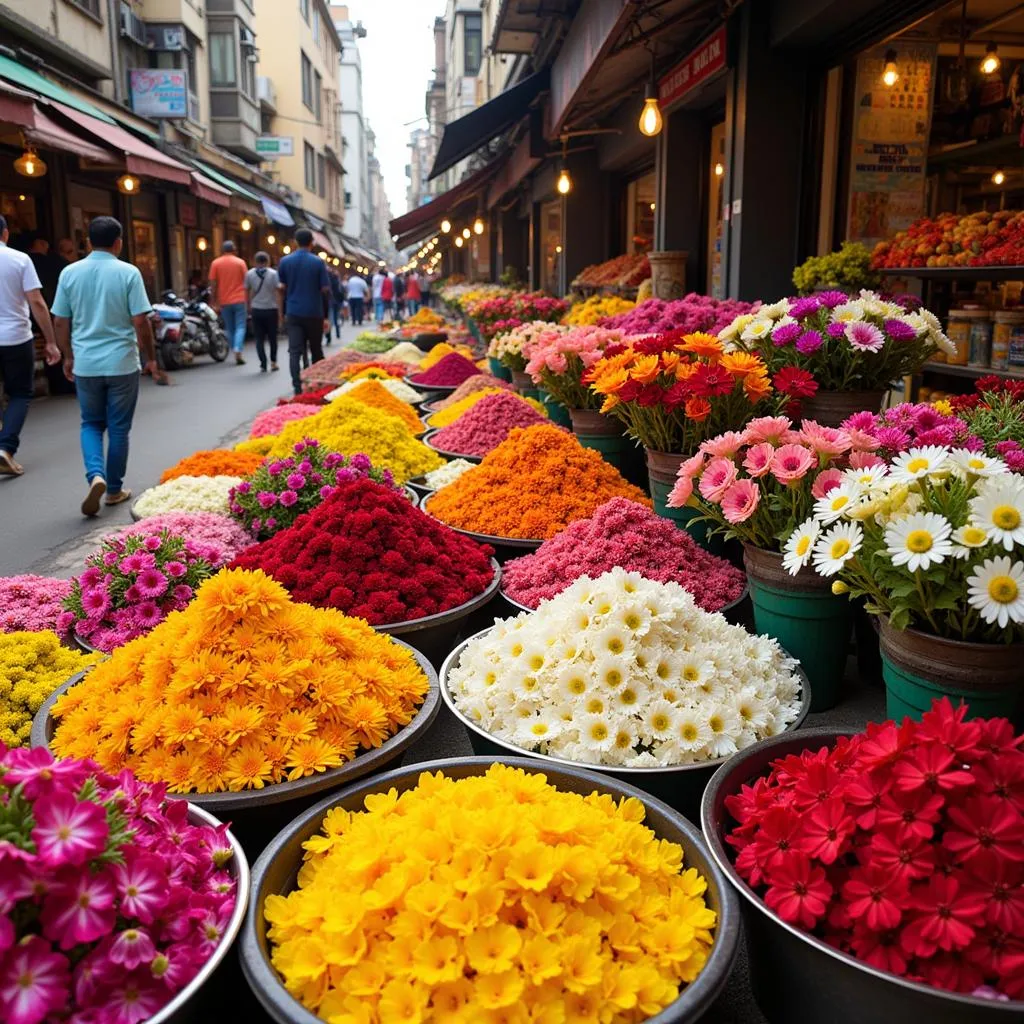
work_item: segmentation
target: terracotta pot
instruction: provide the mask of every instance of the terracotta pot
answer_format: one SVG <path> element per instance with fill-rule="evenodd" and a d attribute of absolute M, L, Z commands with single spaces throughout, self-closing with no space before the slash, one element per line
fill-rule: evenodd
<path fill-rule="evenodd" d="M 603 436 L 623 436 L 625 429 L 621 422 L 608 415 L 593 410 L 583 409 L 568 409 L 573 431 L 578 435 Z"/>
<path fill-rule="evenodd" d="M 679 467 L 688 456 L 683 454 L 662 452 L 651 449 L 645 448 L 645 456 L 650 480 L 669 485 L 669 490 L 675 483 Z"/>
<path fill-rule="evenodd" d="M 866 410 L 876 414 L 880 411 L 883 398 L 887 392 L 883 389 L 859 391 L 820 391 L 810 398 L 802 399 L 800 403 L 801 418 L 813 420 L 824 426 L 839 427 L 850 415 Z"/>
<path fill-rule="evenodd" d="M 531 397 L 536 398 L 539 393 L 538 386 L 530 375 L 524 371 L 511 370 L 511 374 L 513 387 L 516 392 L 525 397 Z"/>

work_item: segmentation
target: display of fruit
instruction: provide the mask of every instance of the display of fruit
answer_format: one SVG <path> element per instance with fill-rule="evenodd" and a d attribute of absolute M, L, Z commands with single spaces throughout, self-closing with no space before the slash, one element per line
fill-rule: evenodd
<path fill-rule="evenodd" d="M 968 214 L 944 213 L 933 218 L 927 217 L 918 220 L 889 240 L 878 243 L 872 254 L 871 265 L 874 269 L 1016 265 L 1024 263 L 1024 211 L 1001 210 L 993 212 L 981 211 Z"/>
<path fill-rule="evenodd" d="M 585 267 L 572 282 L 573 286 L 584 286 L 595 287 L 615 285 L 622 287 L 634 287 L 650 276 L 650 265 L 645 253 L 623 254 L 605 262 Z"/>

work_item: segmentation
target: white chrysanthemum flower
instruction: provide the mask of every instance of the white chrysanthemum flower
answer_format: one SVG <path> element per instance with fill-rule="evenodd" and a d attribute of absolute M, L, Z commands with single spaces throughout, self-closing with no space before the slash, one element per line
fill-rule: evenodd
<path fill-rule="evenodd" d="M 838 523 L 821 536 L 815 544 L 813 556 L 814 567 L 821 576 L 832 576 L 839 572 L 848 560 L 856 555 L 863 543 L 863 531 L 859 524 L 854 522 Z"/>
<path fill-rule="evenodd" d="M 736 740 L 742 730 L 743 726 L 739 717 L 733 709 L 723 704 L 714 704 L 706 709 L 706 720 L 708 728 L 712 735 L 709 744 L 709 749 L 712 757 L 724 757 L 736 752 L 738 748 Z"/>
<path fill-rule="evenodd" d="M 607 753 L 605 760 L 615 764 L 625 764 L 628 758 L 632 757 L 639 741 L 639 732 L 635 720 L 630 717 L 621 717 L 615 724 L 613 740 L 613 745 Z"/>
<path fill-rule="evenodd" d="M 744 730 L 749 729 L 756 738 L 757 731 L 763 728 L 771 714 L 766 701 L 760 698 L 753 688 L 747 687 L 734 694 L 730 699 L 730 706 L 744 724 Z"/>
<path fill-rule="evenodd" d="M 557 693 L 568 702 L 579 701 L 588 691 L 591 684 L 589 673 L 581 666 L 570 666 L 560 672 L 555 682 Z"/>
<path fill-rule="evenodd" d="M 981 482 L 976 496 L 970 500 L 972 523 L 983 527 L 989 534 L 991 540 L 1002 545 L 1006 551 L 1012 551 L 1016 545 L 1024 544 L 1024 479 L 1015 474 L 989 478 Z"/>
<path fill-rule="evenodd" d="M 755 314 L 757 318 L 767 318 L 775 320 L 788 315 L 791 305 L 788 298 L 783 298 L 771 304 L 763 304 L 756 309 Z"/>
<path fill-rule="evenodd" d="M 582 707 L 584 712 L 594 715 L 606 713 L 610 707 L 610 695 L 599 694 L 594 692 L 590 692 L 583 698 Z"/>
<path fill-rule="evenodd" d="M 954 557 L 961 559 L 969 558 L 973 550 L 984 546 L 989 543 L 990 539 L 988 532 L 981 526 L 968 523 L 957 530 L 953 533 L 954 546 L 953 551 Z"/>
<path fill-rule="evenodd" d="M 606 653 L 617 656 L 633 656 L 634 638 L 628 629 L 611 620 L 592 638 L 592 647 L 596 657 Z"/>
<path fill-rule="evenodd" d="M 705 714 L 696 705 L 682 708 L 677 715 L 676 732 L 676 741 L 682 750 L 694 753 L 707 747 L 712 738 L 712 733 Z"/>
<path fill-rule="evenodd" d="M 632 637 L 642 638 L 651 629 L 652 617 L 648 608 L 636 601 L 629 601 L 617 609 L 612 617 L 611 624 L 627 630 Z"/>
<path fill-rule="evenodd" d="M 535 747 L 547 743 L 562 733 L 565 727 L 565 723 L 549 709 L 541 709 L 519 720 L 515 732 L 515 742 L 519 745 L 526 747 Z"/>
<path fill-rule="evenodd" d="M 820 526 L 817 520 L 812 518 L 807 520 L 797 527 L 787 540 L 783 549 L 783 567 L 792 575 L 796 575 L 800 569 L 807 565 L 811 558 L 814 546 L 820 535 Z"/>
<path fill-rule="evenodd" d="M 719 339 L 725 342 L 730 342 L 735 341 L 746 327 L 754 318 L 754 314 L 743 314 L 733 320 L 731 324 L 721 330 L 718 335 Z"/>
<path fill-rule="evenodd" d="M 926 570 L 932 565 L 939 564 L 952 553 L 953 547 L 950 538 L 952 527 L 946 518 L 936 513 L 927 512 L 915 514 L 887 526 L 884 535 L 887 551 L 894 565 L 906 565 L 909 571 Z"/>
<path fill-rule="evenodd" d="M 641 728 L 645 739 L 649 742 L 666 740 L 675 734 L 677 713 L 674 707 L 666 700 L 655 700 L 648 703 L 642 719 Z"/>
<path fill-rule="evenodd" d="M 985 560 L 968 578 L 968 604 L 979 611 L 984 621 L 1004 629 L 1009 623 L 1024 623 L 1024 562 L 1014 562 L 1006 555 Z"/>
<path fill-rule="evenodd" d="M 600 752 L 609 750 L 615 743 L 615 732 L 611 718 L 606 712 L 602 714 L 585 714 L 579 718 L 578 723 L 581 745 Z"/>
<path fill-rule="evenodd" d="M 869 496 L 875 496 L 882 489 L 883 483 L 888 471 L 885 465 L 880 464 L 868 467 L 847 469 L 843 474 L 844 483 L 852 485 L 860 495 Z"/>
<path fill-rule="evenodd" d="M 845 481 L 839 486 L 834 488 L 827 494 L 821 498 L 816 500 L 814 507 L 814 515 L 822 525 L 828 525 L 840 519 L 857 501 L 859 493 L 857 487 Z"/>
<path fill-rule="evenodd" d="M 864 303 L 860 299 L 855 299 L 848 302 L 839 304 L 832 309 L 830 318 L 833 323 L 842 323 L 844 324 L 864 320 L 866 311 Z"/>
<path fill-rule="evenodd" d="M 950 454 L 950 458 L 956 468 L 962 472 L 965 477 L 992 477 L 1009 473 L 1009 468 L 1002 459 L 988 456 L 981 452 L 974 452 L 962 448 L 953 450 Z"/>
<path fill-rule="evenodd" d="M 765 338 L 769 337 L 774 327 L 774 321 L 768 318 L 757 316 L 742 330 L 740 336 L 743 341 L 752 342 L 757 342 Z"/>
<path fill-rule="evenodd" d="M 949 450 L 940 446 L 914 447 L 896 456 L 890 470 L 890 478 L 897 483 L 909 483 L 949 468 Z"/>

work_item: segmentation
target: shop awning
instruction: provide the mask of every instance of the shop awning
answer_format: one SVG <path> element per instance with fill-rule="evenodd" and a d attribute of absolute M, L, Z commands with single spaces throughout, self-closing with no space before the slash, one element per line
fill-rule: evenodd
<path fill-rule="evenodd" d="M 232 194 L 242 197 L 262 207 L 262 197 L 241 183 L 231 178 L 215 168 L 195 159 L 195 164 L 205 176 L 211 179 Z"/>
<path fill-rule="evenodd" d="M 323 232 L 326 228 L 326 222 L 317 216 L 307 211 L 303 211 L 303 216 L 312 230 Z"/>
<path fill-rule="evenodd" d="M 36 109 L 33 95 L 29 93 L 0 81 L 0 122 L 11 124 L 24 128 L 34 126 Z"/>
<path fill-rule="evenodd" d="M 545 69 L 533 75 L 462 117 L 444 126 L 444 134 L 428 180 L 436 177 L 512 126 L 526 115 L 533 100 L 550 85 L 549 70 Z"/>
<path fill-rule="evenodd" d="M 115 167 L 119 165 L 118 158 L 110 151 L 98 146 L 63 127 L 49 117 L 37 106 L 32 127 L 25 127 L 24 134 L 27 139 L 39 146 L 74 154 L 99 166 Z"/>
<path fill-rule="evenodd" d="M 190 188 L 192 194 L 215 205 L 226 207 L 230 205 L 231 193 L 200 172 L 193 170 Z"/>
<path fill-rule="evenodd" d="M 318 251 L 325 251 L 334 256 L 336 246 L 323 232 L 312 228 L 312 232 L 314 249 Z"/>
<path fill-rule="evenodd" d="M 267 218 L 274 223 L 287 227 L 293 227 L 295 222 L 285 205 L 274 199 L 260 194 L 260 201 L 264 212 Z"/>
<path fill-rule="evenodd" d="M 108 124 L 75 108 L 59 102 L 52 105 L 62 114 L 97 139 L 123 154 L 126 169 L 131 173 L 187 186 L 191 185 L 191 169 L 152 146 L 138 139 L 126 130 L 112 123 Z"/>
<path fill-rule="evenodd" d="M 39 95 L 82 113 L 111 126 L 115 124 L 113 119 L 97 107 L 47 79 L 37 72 L 7 57 L 0 55 L 0 77 L 16 85 L 29 90 Z"/>

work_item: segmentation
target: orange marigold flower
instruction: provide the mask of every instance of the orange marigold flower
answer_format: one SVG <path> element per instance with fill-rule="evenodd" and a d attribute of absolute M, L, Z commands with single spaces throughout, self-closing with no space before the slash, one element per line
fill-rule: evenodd
<path fill-rule="evenodd" d="M 255 472 L 263 462 L 263 456 L 255 453 L 234 451 L 225 449 L 215 449 L 195 452 L 164 471 L 160 478 L 160 484 L 181 476 L 225 476 L 245 477 Z"/>
<path fill-rule="evenodd" d="M 695 397 L 690 399 L 685 403 L 684 410 L 686 416 L 690 419 L 696 422 L 701 422 L 709 416 L 712 410 L 711 404 L 707 399 L 700 397 Z"/>
<path fill-rule="evenodd" d="M 629 378 L 641 384 L 647 384 L 653 382 L 658 376 L 661 370 L 658 356 L 653 354 L 640 356 L 636 358 L 629 372 Z"/>
<path fill-rule="evenodd" d="M 698 332 L 685 336 L 676 347 L 681 351 L 691 353 L 696 356 L 706 358 L 713 361 L 723 354 L 724 348 L 722 343 L 716 336 L 705 333 Z"/>
<path fill-rule="evenodd" d="M 767 371 L 764 363 L 759 356 L 749 353 L 737 351 L 723 354 L 720 365 L 736 377 L 743 377 L 750 373 L 762 373 Z"/>
<path fill-rule="evenodd" d="M 346 396 L 399 418 L 412 433 L 419 434 L 425 430 L 425 426 L 411 406 L 394 395 L 375 380 L 366 380 L 348 392 Z"/>

